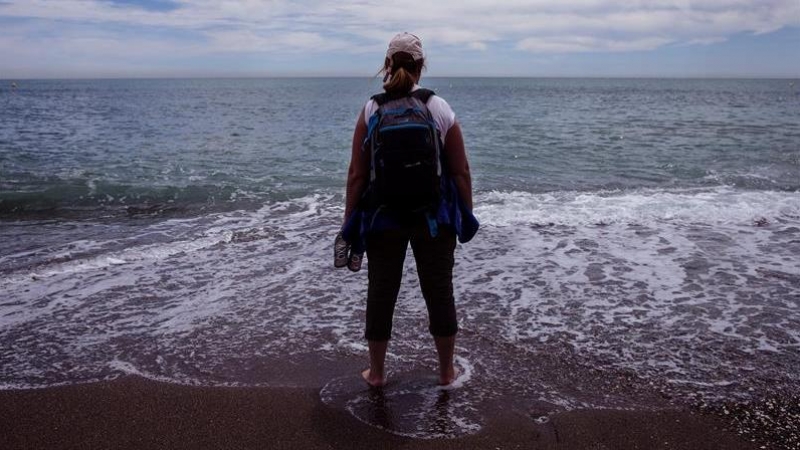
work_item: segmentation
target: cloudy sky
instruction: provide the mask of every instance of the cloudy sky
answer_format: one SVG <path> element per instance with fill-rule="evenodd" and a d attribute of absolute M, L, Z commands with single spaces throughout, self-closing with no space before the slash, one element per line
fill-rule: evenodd
<path fill-rule="evenodd" d="M 367 0 L 314 1 L 224 0 L 0 0 L 0 78 L 71 77 L 348 75 L 373 76 L 380 66 L 387 42 L 397 31 L 410 31 L 422 37 L 428 59 L 428 76 L 717 76 L 800 77 L 800 0 L 398 0 L 382 2 Z"/>

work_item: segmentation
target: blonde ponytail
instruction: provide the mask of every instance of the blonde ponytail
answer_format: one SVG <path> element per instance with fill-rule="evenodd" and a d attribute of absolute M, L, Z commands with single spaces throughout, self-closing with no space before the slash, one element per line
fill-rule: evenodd
<path fill-rule="evenodd" d="M 390 94 L 402 94 L 410 92 L 415 83 L 415 79 L 406 69 L 401 67 L 392 72 L 391 76 L 388 81 L 383 84 L 383 87 L 386 92 Z"/>
<path fill-rule="evenodd" d="M 391 59 L 386 58 L 382 72 L 386 74 L 388 78 L 384 83 L 383 87 L 386 93 L 392 95 L 404 95 L 409 93 L 419 78 L 424 67 L 424 59 L 414 60 L 410 54 L 403 52 L 396 52 Z"/>

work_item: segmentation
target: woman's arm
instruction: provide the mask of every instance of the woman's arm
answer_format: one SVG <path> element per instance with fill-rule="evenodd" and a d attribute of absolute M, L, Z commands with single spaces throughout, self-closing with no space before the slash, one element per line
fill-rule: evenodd
<path fill-rule="evenodd" d="M 473 208 L 471 176 L 462 134 L 459 122 L 455 122 L 450 128 L 446 135 L 444 150 L 449 171 L 454 180 L 459 195 L 461 199 L 471 212 Z"/>
<path fill-rule="evenodd" d="M 367 127 L 364 120 L 364 111 L 362 110 L 358 117 L 353 136 L 351 152 L 351 157 L 346 188 L 346 201 L 344 218 L 343 223 L 347 221 L 352 212 L 355 208 L 367 185 L 369 175 L 368 160 L 368 156 L 362 150 L 362 146 L 367 134 Z"/>

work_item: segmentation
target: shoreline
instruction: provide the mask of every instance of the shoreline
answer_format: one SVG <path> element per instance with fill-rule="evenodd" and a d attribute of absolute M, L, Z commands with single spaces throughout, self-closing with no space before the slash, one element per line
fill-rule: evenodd
<path fill-rule="evenodd" d="M 0 422 L 4 431 L 0 435 L 0 449 L 28 449 L 115 448 L 119 449 L 192 448 L 270 449 L 277 448 L 329 449 L 346 448 L 462 449 L 467 448 L 598 449 L 752 449 L 763 448 L 725 429 L 725 424 L 716 418 L 686 410 L 575 410 L 552 415 L 548 421 L 539 424 L 533 417 L 508 408 L 489 408 L 481 429 L 473 434 L 447 439 L 415 439 L 399 436 L 361 422 L 345 410 L 322 403 L 318 388 L 198 387 L 172 384 L 133 376 L 125 376 L 111 381 L 34 389 L 0 391 Z"/>

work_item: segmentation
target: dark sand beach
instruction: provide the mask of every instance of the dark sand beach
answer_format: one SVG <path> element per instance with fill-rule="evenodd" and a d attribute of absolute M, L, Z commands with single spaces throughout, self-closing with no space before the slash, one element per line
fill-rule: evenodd
<path fill-rule="evenodd" d="M 347 412 L 321 403 L 318 389 L 195 387 L 164 383 L 130 376 L 107 382 L 26 390 L 8 390 L 0 392 L 0 449 L 148 449 L 163 448 L 290 449 L 389 448 L 422 449 L 500 448 L 559 449 L 763 449 L 724 429 L 726 425 L 713 417 L 682 410 L 645 411 L 579 410 L 554 415 L 548 422 L 540 424 L 514 411 L 500 411 L 488 418 L 484 428 L 475 434 L 452 439 L 420 440 L 400 437 L 360 422 Z"/>

